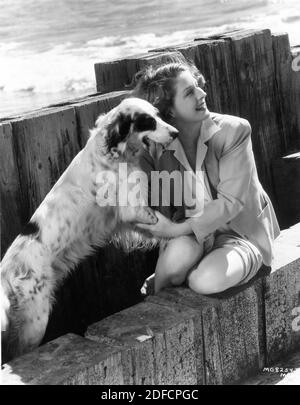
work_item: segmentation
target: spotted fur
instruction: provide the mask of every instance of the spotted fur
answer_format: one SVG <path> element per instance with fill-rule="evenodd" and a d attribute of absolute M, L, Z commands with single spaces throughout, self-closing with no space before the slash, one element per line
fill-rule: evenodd
<path fill-rule="evenodd" d="M 99 206 L 96 201 L 97 189 L 97 174 L 105 170 L 114 170 L 117 174 L 120 162 L 126 162 L 130 171 L 138 169 L 138 162 L 141 151 L 152 141 L 167 145 L 176 135 L 177 131 L 158 117 L 156 109 L 146 101 L 134 98 L 128 98 L 107 114 L 99 117 L 86 145 L 75 158 L 45 198 L 28 223 L 7 251 L 1 263 L 1 289 L 0 287 L 3 361 L 7 361 L 38 346 L 43 338 L 54 299 L 54 292 L 72 268 L 84 258 L 92 253 L 95 247 L 103 246 L 111 240 L 124 246 L 128 250 L 141 247 L 145 248 L 153 246 L 155 241 L 133 230 L 132 223 L 137 222 L 154 223 L 156 219 L 152 211 L 147 207 Z"/>

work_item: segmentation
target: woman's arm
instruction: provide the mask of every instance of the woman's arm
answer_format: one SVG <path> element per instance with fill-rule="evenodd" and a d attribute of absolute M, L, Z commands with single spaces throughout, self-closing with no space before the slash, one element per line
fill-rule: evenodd
<path fill-rule="evenodd" d="M 227 120 L 221 132 L 217 133 L 212 141 L 215 152 L 219 158 L 219 183 L 217 187 L 217 198 L 206 205 L 202 213 L 199 217 L 192 217 L 186 220 L 190 225 L 198 240 L 201 241 L 207 236 L 236 217 L 243 208 L 248 197 L 248 192 L 251 178 L 256 170 L 251 141 L 251 129 L 250 124 L 246 120 L 236 117 L 225 116 Z"/>
<path fill-rule="evenodd" d="M 140 223 L 136 224 L 136 226 L 142 229 L 149 231 L 154 237 L 171 238 L 179 237 L 180 236 L 192 234 L 193 230 L 189 222 L 185 221 L 181 223 L 172 222 L 172 221 L 158 211 L 155 211 L 155 214 L 158 220 L 157 223 L 152 225 Z"/>

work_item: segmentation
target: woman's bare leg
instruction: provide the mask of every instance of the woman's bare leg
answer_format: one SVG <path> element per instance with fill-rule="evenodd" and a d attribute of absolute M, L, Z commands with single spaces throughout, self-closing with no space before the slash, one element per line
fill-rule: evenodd
<path fill-rule="evenodd" d="M 194 291 L 200 294 L 211 294 L 227 290 L 227 289 L 236 285 L 242 280 L 245 275 L 245 264 L 240 254 L 230 247 L 223 247 L 214 250 L 205 256 L 197 266 L 188 274 L 187 279 L 189 287 Z"/>
<path fill-rule="evenodd" d="M 163 288 L 174 285 L 179 285 L 184 282 L 189 271 L 201 258 L 203 255 L 203 245 L 199 245 L 194 236 L 183 236 L 169 240 L 164 250 L 160 254 L 157 263 L 155 273 L 155 294 Z"/>

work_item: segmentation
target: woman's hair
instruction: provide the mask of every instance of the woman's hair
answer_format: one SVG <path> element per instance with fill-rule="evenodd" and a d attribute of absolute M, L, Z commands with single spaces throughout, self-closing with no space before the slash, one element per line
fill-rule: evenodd
<path fill-rule="evenodd" d="M 162 117 L 166 121 L 170 120 L 170 110 L 173 105 L 176 89 L 176 80 L 180 72 L 189 71 L 197 81 L 200 87 L 205 87 L 205 80 L 203 76 L 193 64 L 189 62 L 171 62 L 157 66 L 149 66 L 137 73 L 134 78 L 133 83 L 134 87 L 131 93 L 132 96 L 143 98 L 155 106 L 159 110 Z"/>

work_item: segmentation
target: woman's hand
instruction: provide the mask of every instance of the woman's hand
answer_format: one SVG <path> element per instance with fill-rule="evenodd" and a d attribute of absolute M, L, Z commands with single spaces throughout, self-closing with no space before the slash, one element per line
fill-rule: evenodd
<path fill-rule="evenodd" d="M 167 238 L 173 238 L 179 236 L 179 225 L 181 225 L 174 222 L 173 222 L 169 219 L 157 211 L 154 211 L 156 216 L 158 220 L 155 224 L 149 225 L 151 224 L 144 224 L 140 223 L 136 224 L 137 227 L 145 230 L 151 233 L 154 237 Z"/>

